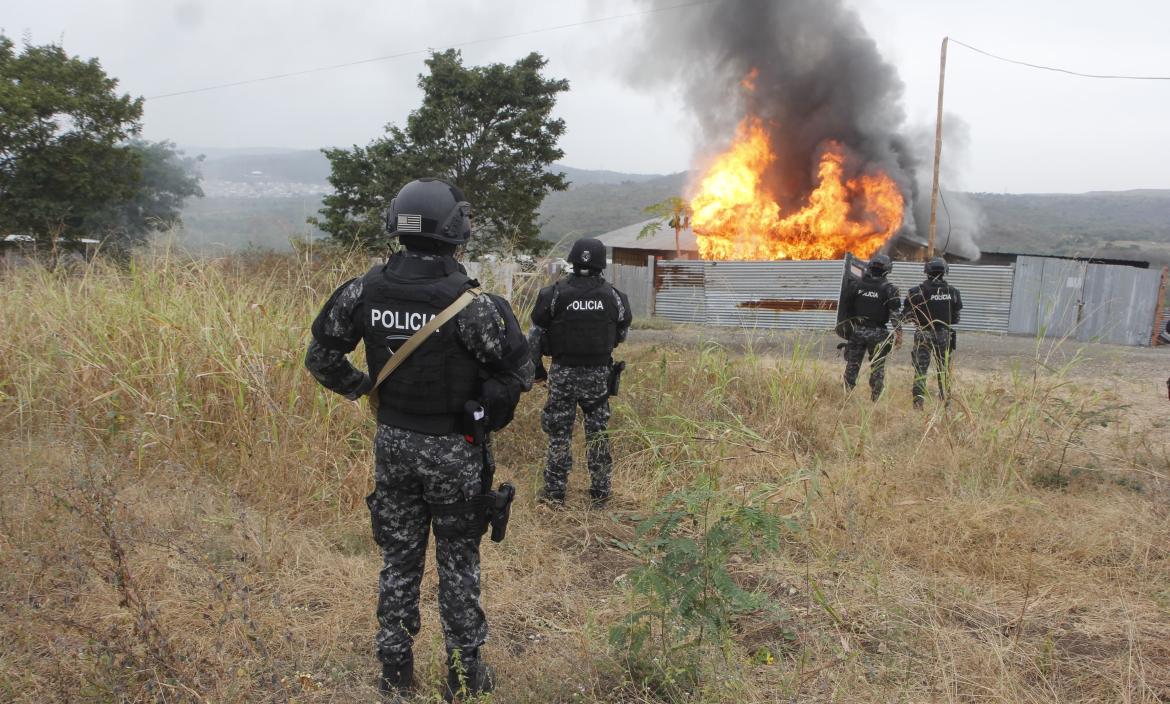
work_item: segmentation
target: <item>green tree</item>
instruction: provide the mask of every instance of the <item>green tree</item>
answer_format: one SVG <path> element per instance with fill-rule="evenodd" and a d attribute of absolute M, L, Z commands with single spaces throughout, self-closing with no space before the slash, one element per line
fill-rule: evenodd
<path fill-rule="evenodd" d="M 564 121 L 550 116 L 558 94 L 569 89 L 567 80 L 546 78 L 540 73 L 548 61 L 535 52 L 510 65 L 465 66 L 458 50 L 432 53 L 426 64 L 430 73 L 420 75 L 418 83 L 424 94 L 422 105 L 408 116 L 405 126 L 387 125 L 386 135 L 361 148 L 323 150 L 333 166 L 330 181 L 336 191 L 325 197 L 320 216 L 309 221 L 339 240 L 373 249 L 386 246 L 382 217 L 393 195 L 406 183 L 421 176 L 438 176 L 452 181 L 462 189 L 473 207 L 472 220 L 477 233 L 471 244 L 475 251 L 515 250 L 537 252 L 549 246 L 539 239 L 538 208 L 547 193 L 568 188 L 564 174 L 547 172 L 548 166 L 564 155 L 556 143 L 565 130 Z"/>
<path fill-rule="evenodd" d="M 84 229 L 93 233 L 101 233 L 108 243 L 122 247 L 142 243 L 151 232 L 175 227 L 181 224 L 180 214 L 184 203 L 189 197 L 203 197 L 198 166 L 204 157 L 188 157 L 170 141 L 152 142 L 133 140 L 125 147 L 135 154 L 140 167 L 141 179 L 133 194 L 127 199 L 115 202 L 84 218 Z"/>
<path fill-rule="evenodd" d="M 54 247 L 59 239 L 109 235 L 115 245 L 141 240 L 147 230 L 173 222 L 184 198 L 200 194 L 196 177 L 189 170 L 191 163 L 178 154 L 172 144 L 135 141 L 141 129 L 142 99 L 117 93 L 118 80 L 108 77 L 97 60 L 69 56 L 60 45 L 24 46 L 18 54 L 12 40 L 0 34 L 0 233 L 24 233 Z"/>
<path fill-rule="evenodd" d="M 643 208 L 645 213 L 652 215 L 655 218 L 642 227 L 638 234 L 638 239 L 653 236 L 664 224 L 675 231 L 675 240 L 676 256 L 681 256 L 680 243 L 680 236 L 681 230 L 690 227 L 691 210 L 688 202 L 677 196 L 672 196 L 660 202 Z"/>

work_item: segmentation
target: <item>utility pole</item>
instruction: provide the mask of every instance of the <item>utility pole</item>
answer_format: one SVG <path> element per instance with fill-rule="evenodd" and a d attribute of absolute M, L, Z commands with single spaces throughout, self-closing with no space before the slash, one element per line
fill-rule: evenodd
<path fill-rule="evenodd" d="M 935 144 L 930 216 L 927 252 L 927 259 L 934 257 L 935 250 L 941 153 L 942 147 L 944 90 L 947 52 L 949 37 L 944 37 L 941 47 L 940 70 Z"/>

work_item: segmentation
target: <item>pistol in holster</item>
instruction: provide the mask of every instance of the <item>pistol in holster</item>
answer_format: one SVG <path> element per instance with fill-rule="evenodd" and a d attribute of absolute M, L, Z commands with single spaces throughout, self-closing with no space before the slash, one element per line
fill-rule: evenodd
<path fill-rule="evenodd" d="M 495 491 L 491 490 L 495 472 L 494 458 L 491 452 L 490 441 L 486 412 L 478 401 L 468 401 L 464 408 L 463 434 L 466 441 L 481 449 L 482 457 L 481 480 L 481 493 L 473 498 L 448 504 L 434 504 L 430 506 L 433 516 L 457 516 L 451 525 L 440 528 L 436 523 L 435 532 L 436 537 L 468 537 L 481 538 L 490 529 L 490 539 L 494 542 L 500 542 L 505 539 L 510 516 L 510 509 L 515 496 L 515 487 L 509 483 L 501 483 Z"/>
<path fill-rule="evenodd" d="M 607 383 L 607 390 L 608 396 L 618 396 L 620 389 L 621 376 L 627 364 L 623 361 L 611 363 Z"/>

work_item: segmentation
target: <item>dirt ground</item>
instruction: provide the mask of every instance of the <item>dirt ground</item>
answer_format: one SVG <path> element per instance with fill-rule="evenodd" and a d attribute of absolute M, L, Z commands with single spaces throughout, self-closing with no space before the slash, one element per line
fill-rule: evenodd
<path fill-rule="evenodd" d="M 964 378 L 991 373 L 1031 372 L 1039 365 L 1063 370 L 1072 378 L 1089 381 L 1125 393 L 1129 401 L 1143 407 L 1155 406 L 1168 410 L 1166 384 L 1170 371 L 1170 346 L 1146 348 L 986 333 L 960 333 L 955 361 L 960 384 Z M 837 345 L 842 341 L 831 332 L 750 330 L 682 325 L 666 330 L 632 329 L 629 341 L 641 343 L 696 346 L 715 344 L 738 350 L 750 350 L 761 355 L 779 357 L 791 355 L 796 348 L 806 350 L 809 355 L 828 360 L 842 360 Z M 909 378 L 911 336 L 907 335 L 902 348 L 893 354 L 888 372 L 892 389 Z"/>

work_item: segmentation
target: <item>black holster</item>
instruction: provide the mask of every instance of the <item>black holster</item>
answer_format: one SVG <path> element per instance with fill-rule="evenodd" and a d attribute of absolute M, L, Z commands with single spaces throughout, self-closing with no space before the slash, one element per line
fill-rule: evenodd
<path fill-rule="evenodd" d="M 474 538 L 479 539 L 491 528 L 490 538 L 494 542 L 502 542 L 505 538 L 510 516 L 510 508 L 515 496 L 515 489 L 510 483 L 502 483 L 496 491 L 487 491 L 471 499 L 445 504 L 429 504 L 433 518 L 455 516 L 455 521 L 433 522 L 433 530 L 436 538 Z"/>
<path fill-rule="evenodd" d="M 489 445 L 489 421 L 479 401 L 469 401 L 465 403 L 464 422 L 464 438 L 482 450 L 481 493 L 473 498 L 446 504 L 429 504 L 432 517 L 456 516 L 454 521 L 437 521 L 432 524 L 436 538 L 458 538 L 469 537 L 479 539 L 491 528 L 491 540 L 496 543 L 504 540 L 510 518 L 510 508 L 515 496 L 515 489 L 510 483 L 501 483 L 496 491 L 491 490 L 495 469 Z"/>
<path fill-rule="evenodd" d="M 617 396 L 620 390 L 621 375 L 624 371 L 626 364 L 623 360 L 615 363 L 611 363 L 607 384 L 607 390 L 608 396 Z"/>

